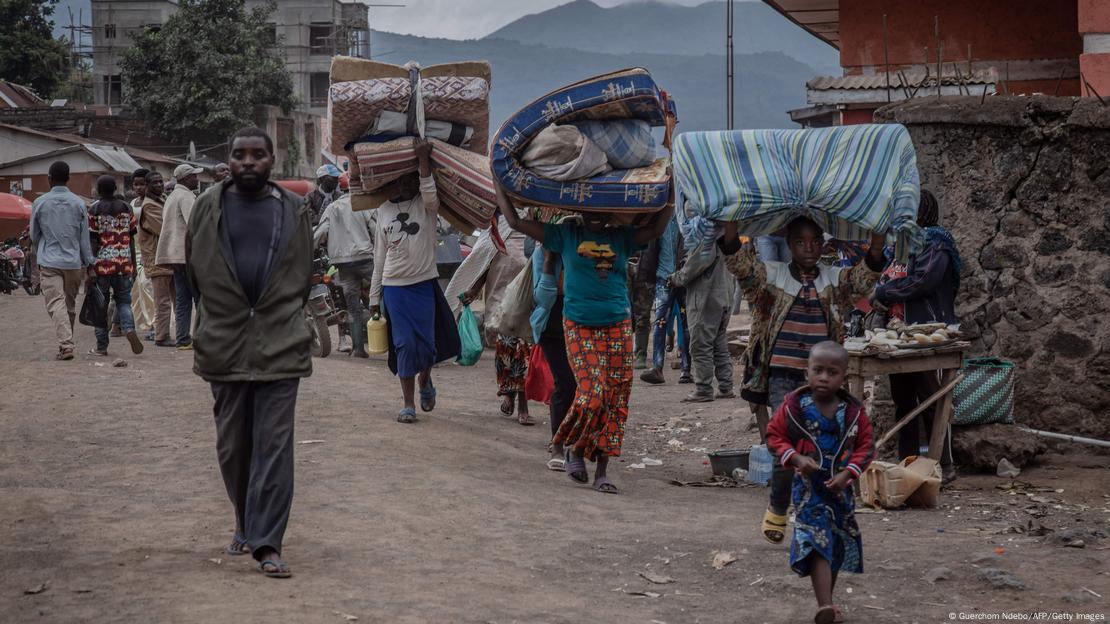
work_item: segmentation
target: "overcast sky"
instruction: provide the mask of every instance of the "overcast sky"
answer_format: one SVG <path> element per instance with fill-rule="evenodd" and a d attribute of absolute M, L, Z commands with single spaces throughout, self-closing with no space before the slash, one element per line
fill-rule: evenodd
<path fill-rule="evenodd" d="M 370 7 L 371 29 L 430 37 L 457 39 L 480 38 L 525 15 L 538 13 L 562 4 L 566 4 L 570 0 L 369 0 L 370 4 L 404 4 L 404 8 L 384 7 Z M 644 0 L 593 0 L 598 4 L 605 7 Z M 709 0 L 666 0 L 670 3 L 688 5 L 699 5 Z"/>

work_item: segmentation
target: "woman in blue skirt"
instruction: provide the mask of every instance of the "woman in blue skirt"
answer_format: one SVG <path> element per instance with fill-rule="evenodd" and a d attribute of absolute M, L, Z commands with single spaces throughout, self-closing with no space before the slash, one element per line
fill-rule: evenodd
<path fill-rule="evenodd" d="M 411 423 L 416 421 L 415 396 L 418 381 L 421 410 L 431 412 L 436 405 L 436 391 L 431 375 L 433 364 L 458 356 L 460 349 L 460 341 L 453 315 L 438 283 L 438 270 L 436 262 L 438 199 L 430 164 L 431 144 L 418 139 L 413 147 L 419 163 L 419 174 L 410 174 L 399 179 L 385 189 L 391 198 L 378 208 L 373 279 L 370 294 L 371 314 L 377 314 L 383 305 L 388 324 L 390 341 L 389 369 L 400 378 L 404 404 L 397 417 L 398 422 Z"/>

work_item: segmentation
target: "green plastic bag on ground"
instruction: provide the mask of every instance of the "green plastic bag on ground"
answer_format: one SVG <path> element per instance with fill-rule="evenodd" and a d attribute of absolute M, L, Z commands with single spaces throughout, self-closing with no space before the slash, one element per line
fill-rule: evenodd
<path fill-rule="evenodd" d="M 483 346 L 476 317 L 471 310 L 469 305 L 465 305 L 458 321 L 458 331 L 461 343 L 461 350 L 456 362 L 464 366 L 473 366 L 478 362 L 483 351 Z"/>

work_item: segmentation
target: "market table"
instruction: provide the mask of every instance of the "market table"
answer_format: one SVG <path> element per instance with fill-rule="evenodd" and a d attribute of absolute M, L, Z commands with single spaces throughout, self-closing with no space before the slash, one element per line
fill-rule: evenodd
<path fill-rule="evenodd" d="M 952 422 L 953 410 L 953 396 L 966 349 L 971 346 L 969 342 L 959 341 L 952 344 L 930 348 L 914 349 L 901 349 L 893 351 L 868 353 L 864 352 L 849 352 L 848 382 L 850 392 L 862 400 L 865 380 L 876 376 L 900 373 L 925 372 L 941 370 L 940 391 L 921 404 L 911 413 L 914 417 L 934 402 L 939 402 L 934 418 L 930 440 L 928 458 L 939 460 L 943 446 L 944 436 Z M 876 448 L 887 441 L 911 418 L 907 415 L 876 444 Z"/>

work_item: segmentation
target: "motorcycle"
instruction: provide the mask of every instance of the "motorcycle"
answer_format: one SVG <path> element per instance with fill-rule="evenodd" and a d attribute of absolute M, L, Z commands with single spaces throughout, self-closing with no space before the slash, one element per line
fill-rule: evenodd
<path fill-rule="evenodd" d="M 40 294 L 39 288 L 33 285 L 30 274 L 31 267 L 24 249 L 19 240 L 12 238 L 0 245 L 0 291 L 9 294 L 21 287 L 30 295 Z"/>
<path fill-rule="evenodd" d="M 332 347 L 329 327 L 333 325 L 344 327 L 347 322 L 347 312 L 342 306 L 343 298 L 341 289 L 329 273 L 330 261 L 321 250 L 314 259 L 310 295 L 305 307 L 306 321 L 309 325 L 312 335 L 311 351 L 313 356 L 323 358 L 329 355 Z"/>

